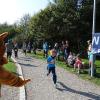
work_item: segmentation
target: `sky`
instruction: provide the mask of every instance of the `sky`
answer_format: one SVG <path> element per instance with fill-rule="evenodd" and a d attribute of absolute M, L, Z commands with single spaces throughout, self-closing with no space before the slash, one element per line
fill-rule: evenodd
<path fill-rule="evenodd" d="M 20 18 L 21 18 L 26 14 L 30 14 L 32 16 L 36 13 L 41 9 L 43 9 L 48 5 L 48 1 L 50 0 L 0 0 L 0 23 L 2 24 L 6 22 L 9 24 L 12 24 L 20 20 Z"/>

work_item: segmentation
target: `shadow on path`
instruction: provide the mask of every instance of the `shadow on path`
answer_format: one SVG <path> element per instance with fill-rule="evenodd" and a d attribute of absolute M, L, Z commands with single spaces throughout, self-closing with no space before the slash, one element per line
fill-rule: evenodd
<path fill-rule="evenodd" d="M 33 59 L 29 57 L 21 57 L 17 59 L 20 59 L 18 60 L 30 61 Z"/>
<path fill-rule="evenodd" d="M 68 87 L 64 84 L 61 82 L 57 82 L 64 88 L 57 88 L 58 90 L 63 92 L 64 91 L 70 91 L 68 92 L 79 94 L 90 98 L 96 100 L 100 100 L 100 95 L 94 93 L 88 92 L 89 93 L 85 92 L 79 91 L 72 89 Z"/>
<path fill-rule="evenodd" d="M 26 67 L 37 67 L 39 66 L 31 65 L 33 64 L 29 64 L 17 63 Z"/>

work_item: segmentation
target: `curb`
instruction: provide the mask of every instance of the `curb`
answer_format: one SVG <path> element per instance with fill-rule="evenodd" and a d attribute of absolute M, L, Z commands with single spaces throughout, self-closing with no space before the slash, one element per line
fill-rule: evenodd
<path fill-rule="evenodd" d="M 26 100 L 25 90 L 25 86 L 21 86 L 23 87 L 20 87 L 19 100 Z M 15 64 L 17 67 L 18 74 L 20 74 L 20 76 L 23 80 L 24 79 L 21 66 L 18 64 L 16 60 L 12 57 L 11 58 L 15 63 Z"/>

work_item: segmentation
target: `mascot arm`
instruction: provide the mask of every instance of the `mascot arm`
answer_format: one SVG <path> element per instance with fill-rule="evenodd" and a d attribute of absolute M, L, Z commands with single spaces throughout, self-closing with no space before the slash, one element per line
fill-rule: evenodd
<path fill-rule="evenodd" d="M 31 80 L 29 79 L 27 79 L 25 80 L 21 78 L 17 75 L 11 72 L 7 71 L 3 68 L 3 65 L 8 63 L 7 59 L 4 57 L 5 50 L 4 39 L 7 37 L 8 33 L 9 32 L 5 32 L 1 34 L 0 35 L 0 84 L 3 84 L 11 86 L 20 87 L 24 85 Z"/>
<path fill-rule="evenodd" d="M 20 87 L 24 85 L 28 82 L 30 81 L 30 79 L 24 80 L 17 75 L 8 71 L 7 71 L 2 67 L 1 66 L 0 73 L 0 84 L 3 84 L 16 87 Z"/>

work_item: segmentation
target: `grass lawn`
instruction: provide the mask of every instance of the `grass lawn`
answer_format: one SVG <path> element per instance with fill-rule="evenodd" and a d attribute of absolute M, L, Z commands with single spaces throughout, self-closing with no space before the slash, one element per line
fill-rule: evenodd
<path fill-rule="evenodd" d="M 10 63 L 9 61 L 8 64 L 4 65 L 4 68 L 9 71 L 12 72 L 16 72 L 17 70 L 15 65 L 11 59 Z"/>
<path fill-rule="evenodd" d="M 100 86 L 100 61 L 98 60 L 97 59 L 95 63 L 96 65 L 96 76 L 95 77 L 91 77 L 88 73 L 88 69 L 84 69 L 84 71 L 79 75 L 78 76 L 83 79 L 86 80 L 91 81 L 89 82 L 95 83 L 95 84 Z M 69 67 L 71 66 L 67 67 L 69 66 L 64 63 L 66 62 L 58 61 L 57 62 L 57 66 L 64 68 L 64 69 L 69 71 L 74 74 L 76 74 L 76 73 L 73 68 L 74 67 Z M 30 55 L 38 59 L 47 60 L 43 57 L 43 53 L 39 51 L 38 50 L 37 55 L 36 55 L 32 53 L 28 55 Z M 87 59 L 83 59 L 84 62 L 87 63 L 88 63 L 88 60 Z"/>
<path fill-rule="evenodd" d="M 90 75 L 87 74 L 89 73 L 81 74 L 80 77 L 82 77 L 84 79 L 89 80 L 94 83 L 100 86 L 100 61 L 98 60 L 97 59 L 95 63 L 96 65 L 96 73 L 95 77 L 92 77 L 91 79 Z M 86 58 L 85 61 L 87 61 Z"/>
<path fill-rule="evenodd" d="M 91 77 L 88 73 L 88 69 L 84 69 L 84 71 L 79 75 L 78 76 L 83 79 L 86 80 L 88 80 L 100 86 L 100 61 L 97 60 L 95 64 L 96 64 L 96 76 L 95 77 Z M 73 69 L 73 67 L 68 67 L 64 62 L 58 61 L 57 60 L 57 65 L 71 72 L 72 73 L 76 74 L 76 73 Z M 84 59 L 83 60 L 84 62 L 88 62 L 88 60 Z"/>

